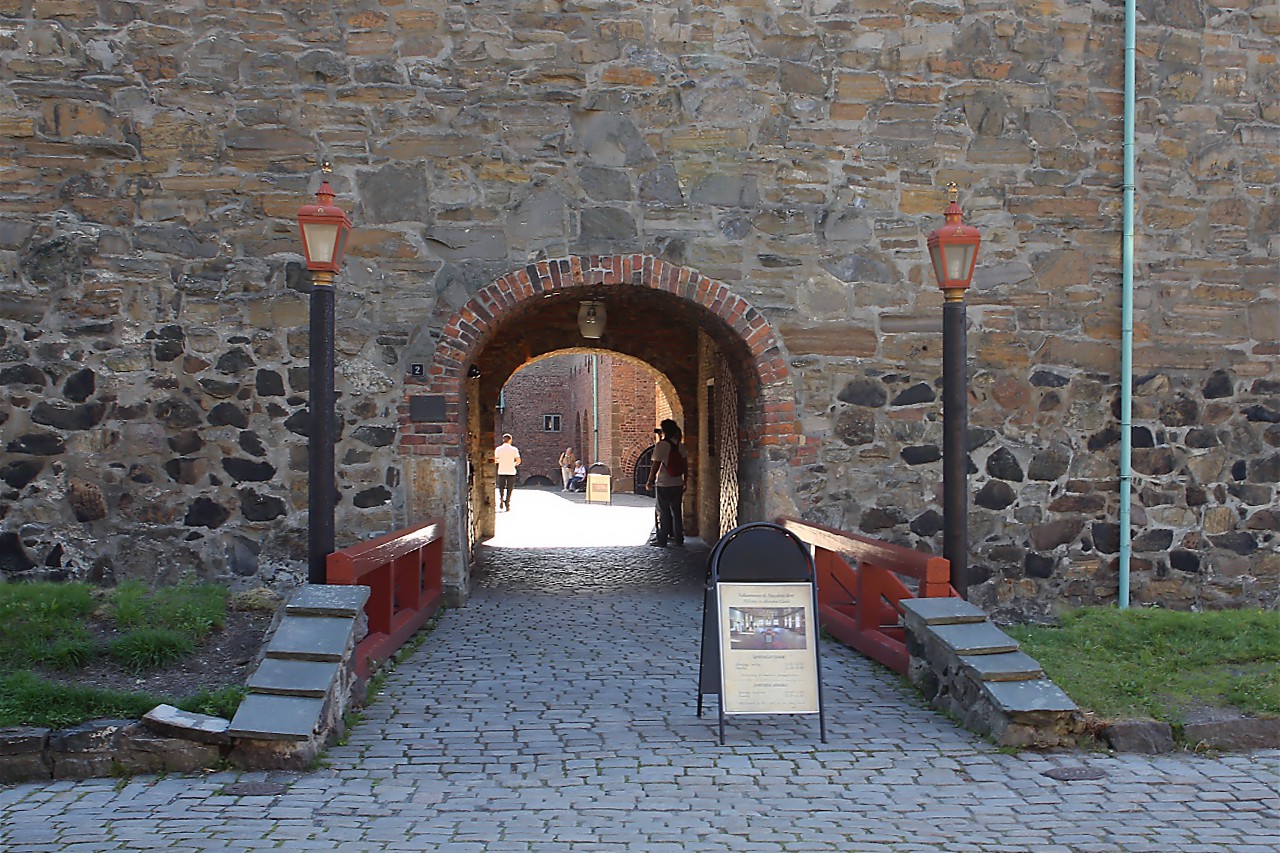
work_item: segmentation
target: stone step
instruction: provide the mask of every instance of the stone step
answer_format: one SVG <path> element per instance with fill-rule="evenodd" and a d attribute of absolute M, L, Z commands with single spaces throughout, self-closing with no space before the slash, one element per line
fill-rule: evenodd
<path fill-rule="evenodd" d="M 900 604 L 905 613 L 914 616 L 927 625 L 942 625 L 984 622 L 988 620 L 987 614 L 980 608 L 960 598 L 915 598 L 902 600 Z"/>
<path fill-rule="evenodd" d="M 999 709 L 1012 717 L 1022 714 L 1049 712 L 1065 713 L 1078 710 L 1078 706 L 1055 684 L 1050 680 L 1041 678 L 1032 680 L 995 682 L 984 683 L 983 689 Z"/>
<path fill-rule="evenodd" d="M 263 740 L 304 741 L 313 737 L 320 722 L 325 699 L 319 698 L 251 693 L 243 700 L 229 726 L 227 735 Z"/>
<path fill-rule="evenodd" d="M 254 693 L 296 696 L 325 697 L 338 675 L 340 663 L 331 661 L 319 661 L 299 659 L 278 659 L 269 657 L 262 662 L 255 673 L 248 680 L 246 686 Z"/>
<path fill-rule="evenodd" d="M 368 586 L 307 584 L 300 587 L 294 592 L 285 606 L 285 614 L 296 616 L 325 616 L 355 618 L 362 611 L 371 593 Z"/>
<path fill-rule="evenodd" d="M 1043 669 L 1035 659 L 1020 651 L 983 654 L 960 654 L 961 663 L 973 671 L 979 680 L 991 682 L 1030 680 L 1044 678 Z"/>
<path fill-rule="evenodd" d="M 160 704 L 143 716 L 143 721 L 152 729 L 165 735 L 201 742 L 219 745 L 224 745 L 230 742 L 227 732 L 229 722 L 223 718 L 186 711 L 167 704 Z"/>
<path fill-rule="evenodd" d="M 265 652 L 267 658 L 321 661 L 339 661 L 347 648 L 353 631 L 354 620 L 350 617 L 312 616 L 299 616 L 286 613 L 272 637 Z"/>
<path fill-rule="evenodd" d="M 945 624 L 930 627 L 937 638 L 952 651 L 959 655 L 991 654 L 1016 651 L 1019 647 L 1018 643 L 990 622 L 975 623 Z"/>

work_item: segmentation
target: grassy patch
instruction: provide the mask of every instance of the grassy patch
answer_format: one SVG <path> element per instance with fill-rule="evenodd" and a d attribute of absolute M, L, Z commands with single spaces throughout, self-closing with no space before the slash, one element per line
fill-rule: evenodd
<path fill-rule="evenodd" d="M 152 590 L 137 582 L 126 582 L 109 593 L 109 609 L 115 623 L 121 630 L 138 629 L 146 627 L 170 630 L 200 641 L 216 628 L 220 628 L 225 620 L 229 592 L 223 587 L 208 584 L 194 585 L 186 584 Z"/>
<path fill-rule="evenodd" d="M 104 718 L 137 719 L 160 703 L 161 699 L 143 694 L 118 692 L 49 682 L 29 672 L 21 671 L 0 675 L 0 726 L 36 726 L 59 728 L 75 725 L 93 719 Z"/>
<path fill-rule="evenodd" d="M 176 707 L 190 712 L 231 719 L 247 694 L 247 688 L 240 686 L 229 686 L 215 691 L 203 691 L 178 703 Z"/>
<path fill-rule="evenodd" d="M 1156 609 L 1085 608 L 1067 613 L 1058 627 L 1016 627 L 1007 630 L 1078 704 L 1106 718 L 1152 718 L 1181 724 L 1189 711 L 1202 708 L 1232 708 L 1261 715 L 1280 715 L 1280 615 L 1273 612 L 1245 610 L 1194 613 Z"/>
<path fill-rule="evenodd" d="M 181 660 L 195 650 L 196 644 L 191 636 L 171 629 L 142 627 L 134 630 L 109 643 L 107 648 L 109 656 L 123 667 L 135 673 L 156 669 Z"/>
<path fill-rule="evenodd" d="M 213 630 L 220 628 L 225 622 L 229 592 L 221 586 L 189 584 L 152 590 L 138 583 L 126 583 L 110 591 L 97 590 L 83 583 L 0 583 L 0 727 L 17 725 L 63 727 L 98 718 L 138 718 L 161 702 L 230 718 L 244 693 L 239 687 L 183 699 L 63 684 L 41 677 L 39 671 L 76 673 L 106 657 L 131 672 L 141 673 L 171 664 L 190 656 Z M 101 626 L 96 637 L 90 626 L 94 621 Z"/>

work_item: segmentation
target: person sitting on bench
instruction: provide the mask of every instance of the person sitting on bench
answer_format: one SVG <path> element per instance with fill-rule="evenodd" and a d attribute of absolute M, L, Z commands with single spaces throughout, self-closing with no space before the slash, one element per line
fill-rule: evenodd
<path fill-rule="evenodd" d="M 579 491 L 585 491 L 585 483 L 587 471 L 585 465 L 582 460 L 578 460 L 575 465 L 572 476 L 569 481 L 568 486 L 568 491 L 572 492 Z"/>

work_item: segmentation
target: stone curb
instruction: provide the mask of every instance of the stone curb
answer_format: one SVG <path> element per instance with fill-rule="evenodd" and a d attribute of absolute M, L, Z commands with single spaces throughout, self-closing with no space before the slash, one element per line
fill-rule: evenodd
<path fill-rule="evenodd" d="M 1280 717 L 1263 718 L 1243 716 L 1225 716 L 1184 724 L 1177 732 L 1172 724 L 1155 720 L 1125 720 L 1112 722 L 1100 730 L 1101 737 L 1114 751 L 1150 754 L 1160 754 L 1186 749 L 1197 751 L 1207 750 L 1232 752 L 1274 748 L 1280 748 Z"/>

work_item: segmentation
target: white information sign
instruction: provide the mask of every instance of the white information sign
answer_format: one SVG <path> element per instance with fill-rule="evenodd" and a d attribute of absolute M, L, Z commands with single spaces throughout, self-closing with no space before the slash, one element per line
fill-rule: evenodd
<path fill-rule="evenodd" d="M 716 587 L 719 617 L 721 673 L 721 703 L 725 715 L 768 714 L 811 714 L 820 711 L 815 623 L 813 609 L 813 586 L 809 583 L 718 583 Z"/>

